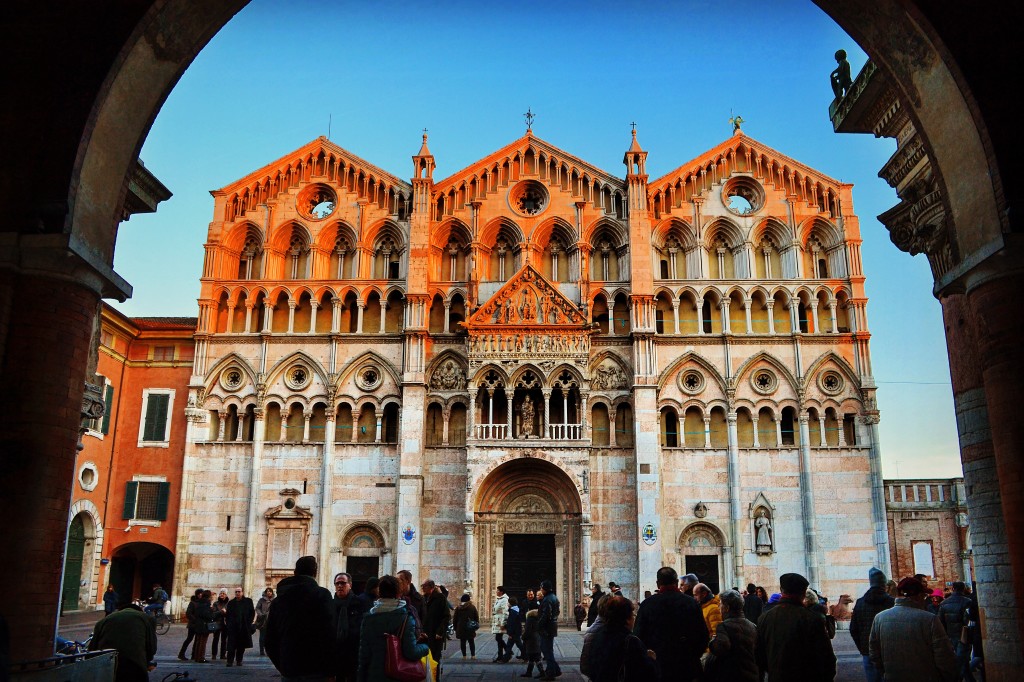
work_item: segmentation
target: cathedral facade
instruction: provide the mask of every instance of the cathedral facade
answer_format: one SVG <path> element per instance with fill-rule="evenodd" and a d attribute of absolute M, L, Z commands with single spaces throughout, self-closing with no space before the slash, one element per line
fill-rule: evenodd
<path fill-rule="evenodd" d="M 338 570 L 352 573 L 357 587 L 368 577 L 404 569 L 452 588 L 489 596 L 500 583 L 514 594 L 548 577 L 564 599 L 577 599 L 592 582 L 616 581 L 632 599 L 654 587 L 654 573 L 664 564 L 697 574 L 715 590 L 753 582 L 773 591 L 780 573 L 799 571 L 828 596 L 857 592 L 871 565 L 890 565 L 858 224 L 851 188 L 747 136 L 737 127 L 731 138 L 653 181 L 635 133 L 624 157 L 625 177 L 610 174 L 528 133 L 444 180 L 434 178 L 435 162 L 424 135 L 409 181 L 389 174 L 322 137 L 218 191 L 205 249 L 194 365 L 186 410 L 188 423 L 176 557 L 176 590 L 241 583 L 251 595 L 289 574 L 298 555 L 318 556 L 322 581 Z"/>

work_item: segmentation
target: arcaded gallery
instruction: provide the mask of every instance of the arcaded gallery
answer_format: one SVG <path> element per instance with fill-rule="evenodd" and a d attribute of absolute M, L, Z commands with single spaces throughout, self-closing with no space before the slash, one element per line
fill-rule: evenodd
<path fill-rule="evenodd" d="M 407 181 L 321 137 L 217 191 L 205 251 L 194 367 L 185 408 L 188 422 L 176 556 L 176 586 L 243 584 L 250 595 L 288 575 L 300 554 L 318 555 L 324 576 L 347 569 L 358 585 L 368 577 L 405 568 L 455 589 L 486 595 L 502 583 L 514 594 L 549 578 L 574 602 L 592 582 L 617 581 L 631 598 L 654 586 L 654 573 L 662 564 L 697 574 L 715 590 L 752 582 L 768 585 L 789 570 L 803 573 L 826 594 L 855 593 L 872 565 L 889 566 L 858 221 L 850 187 L 752 139 L 738 128 L 728 140 L 652 180 L 635 130 L 623 156 L 625 175 L 607 173 L 535 136 L 532 131 L 445 179 L 434 178 L 435 159 L 424 136 Z"/>

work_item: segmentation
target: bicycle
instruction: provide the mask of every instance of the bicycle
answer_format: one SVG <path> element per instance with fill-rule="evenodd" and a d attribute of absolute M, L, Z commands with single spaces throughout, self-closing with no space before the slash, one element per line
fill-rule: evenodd
<path fill-rule="evenodd" d="M 87 653 L 89 645 L 94 635 L 91 632 L 89 636 L 82 641 L 70 640 L 58 636 L 55 654 L 61 656 L 70 656 Z"/>
<path fill-rule="evenodd" d="M 155 621 L 156 631 L 158 635 L 165 635 L 170 629 L 170 627 L 173 622 L 173 618 L 163 610 L 163 606 L 159 611 L 147 611 L 146 607 L 150 605 L 140 600 L 134 600 L 134 603 L 144 610 L 142 611 L 151 616 Z"/>

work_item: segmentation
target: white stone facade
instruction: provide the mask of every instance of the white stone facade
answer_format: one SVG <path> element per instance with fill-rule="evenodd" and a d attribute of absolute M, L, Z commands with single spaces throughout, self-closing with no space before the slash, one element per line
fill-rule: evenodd
<path fill-rule="evenodd" d="M 725 588 L 755 582 L 774 592 L 781 572 L 800 571 L 828 596 L 856 592 L 871 565 L 889 565 L 857 218 L 852 211 L 851 188 L 738 133 L 660 180 L 649 181 L 637 138 L 625 156 L 626 179 L 611 176 L 529 134 L 443 181 L 433 181 L 434 160 L 424 140 L 408 184 L 321 138 L 218 192 L 206 250 L 177 552 L 180 588 L 244 584 L 250 595 L 277 581 L 301 553 L 322 559 L 321 581 L 344 569 L 360 576 L 407 569 L 456 589 L 490 594 L 498 583 L 519 587 L 548 576 L 568 599 L 577 599 L 591 582 L 617 581 L 631 598 L 653 588 L 656 568 L 669 564 Z"/>

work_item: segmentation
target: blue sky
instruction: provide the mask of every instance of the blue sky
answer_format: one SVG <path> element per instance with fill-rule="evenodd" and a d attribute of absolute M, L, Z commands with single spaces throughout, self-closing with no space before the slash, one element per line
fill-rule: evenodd
<path fill-rule="evenodd" d="M 409 178 L 422 129 L 427 127 L 438 166 L 434 177 L 442 178 L 522 135 L 527 107 L 535 113 L 534 134 L 607 171 L 623 176 L 622 157 L 630 142 L 630 123 L 634 121 L 654 179 L 728 138 L 731 114 L 742 115 L 746 134 L 834 178 L 854 184 L 854 207 L 861 220 L 874 370 L 878 388 L 884 475 L 908 477 L 955 476 L 961 473 L 941 314 L 925 259 L 898 252 L 875 217 L 896 203 L 896 194 L 876 174 L 895 149 L 894 140 L 833 133 L 827 110 L 832 95 L 828 81 L 836 49 L 847 49 L 855 75 L 867 60 L 862 50 L 810 0 L 699 2 L 520 2 L 317 3 L 253 1 L 217 35 L 186 72 L 157 117 L 141 155 L 144 162 L 175 194 L 155 215 L 140 215 L 121 225 L 114 266 L 135 288 L 134 298 L 117 307 L 130 316 L 195 315 L 204 242 L 213 207 L 210 193 L 329 131 L 332 141 L 396 175 Z"/>

